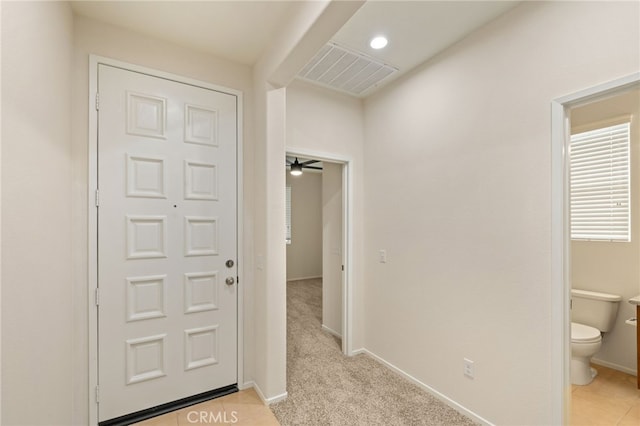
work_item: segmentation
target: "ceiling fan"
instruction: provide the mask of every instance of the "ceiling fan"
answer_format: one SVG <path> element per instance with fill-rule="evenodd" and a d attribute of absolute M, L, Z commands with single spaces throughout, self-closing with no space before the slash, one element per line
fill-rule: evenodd
<path fill-rule="evenodd" d="M 312 166 L 312 164 L 321 163 L 319 160 L 311 160 L 299 162 L 297 156 L 293 162 L 290 158 L 286 158 L 286 164 L 290 169 L 290 174 L 294 176 L 298 176 L 302 174 L 303 168 L 310 169 L 318 170 L 322 170 L 322 167 Z"/>

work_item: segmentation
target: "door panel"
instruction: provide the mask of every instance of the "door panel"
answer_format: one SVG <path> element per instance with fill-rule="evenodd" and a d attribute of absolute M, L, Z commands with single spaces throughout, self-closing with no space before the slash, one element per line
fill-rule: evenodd
<path fill-rule="evenodd" d="M 100 299 L 98 307 L 99 420 L 105 420 L 232 384 L 237 383 L 237 287 L 225 284 L 226 277 L 236 277 L 237 240 L 236 211 L 236 96 L 105 65 L 99 65 L 98 78 L 100 105 L 98 114 L 98 182 L 100 203 L 98 213 L 98 283 Z M 224 266 L 227 259 L 235 260 L 232 267 Z"/>

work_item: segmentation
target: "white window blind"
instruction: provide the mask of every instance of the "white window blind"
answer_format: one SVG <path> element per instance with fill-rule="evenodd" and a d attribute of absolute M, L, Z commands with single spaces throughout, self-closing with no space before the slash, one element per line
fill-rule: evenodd
<path fill-rule="evenodd" d="M 287 244 L 291 244 L 291 186 L 286 186 L 286 242 Z"/>
<path fill-rule="evenodd" d="M 630 122 L 624 123 L 572 135 L 570 142 L 570 187 L 571 239 L 614 241 L 630 241 Z"/>

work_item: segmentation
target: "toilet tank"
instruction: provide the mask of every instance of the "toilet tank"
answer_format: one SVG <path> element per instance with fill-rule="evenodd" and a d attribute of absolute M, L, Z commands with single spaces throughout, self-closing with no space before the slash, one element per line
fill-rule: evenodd
<path fill-rule="evenodd" d="M 597 328 L 602 332 L 607 332 L 613 327 L 616 317 L 619 304 L 622 298 L 618 295 L 574 289 L 571 289 L 571 321 Z"/>

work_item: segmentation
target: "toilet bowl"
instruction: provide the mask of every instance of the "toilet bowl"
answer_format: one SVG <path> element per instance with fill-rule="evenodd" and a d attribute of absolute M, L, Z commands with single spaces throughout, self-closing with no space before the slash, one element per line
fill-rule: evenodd
<path fill-rule="evenodd" d="M 623 299 L 619 295 L 583 290 L 572 288 L 571 293 L 571 348 L 572 352 L 571 369 L 571 383 L 575 385 L 587 385 L 593 380 L 597 373 L 590 365 L 591 357 L 600 350 L 602 343 L 602 333 L 608 332 L 614 327 L 619 303 Z"/>
<path fill-rule="evenodd" d="M 601 331 L 593 327 L 578 323 L 571 322 L 571 349 L 572 353 L 571 366 L 571 383 L 575 385 L 587 385 L 596 377 L 597 371 L 591 367 L 591 357 L 600 350 L 602 343 Z"/>

